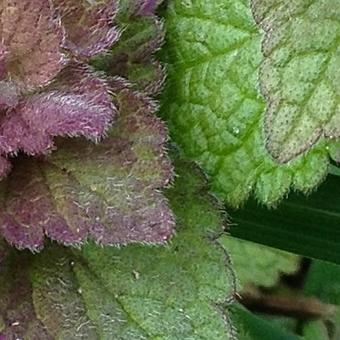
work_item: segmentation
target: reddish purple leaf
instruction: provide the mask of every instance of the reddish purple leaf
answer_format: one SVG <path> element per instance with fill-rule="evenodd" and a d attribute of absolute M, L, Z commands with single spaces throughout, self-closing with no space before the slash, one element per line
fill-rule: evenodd
<path fill-rule="evenodd" d="M 105 0 L 100 2 L 81 0 L 52 0 L 60 14 L 62 19 L 62 23 L 66 30 L 66 36 L 65 47 L 70 50 L 73 54 L 80 56 L 90 57 L 104 51 L 120 38 L 118 31 L 113 25 L 113 19 L 117 10 L 117 0 Z"/>
<path fill-rule="evenodd" d="M 136 14 L 142 16 L 151 16 L 155 14 L 155 11 L 156 9 L 163 0 L 138 0 L 136 6 Z"/>
<path fill-rule="evenodd" d="M 7 189 L 4 194 L 3 206 L 0 211 L 2 232 L 7 241 L 21 248 L 27 248 L 38 251 L 43 245 L 44 234 L 64 244 L 79 244 L 89 236 L 100 244 L 125 244 L 133 242 L 163 243 L 172 235 L 174 220 L 165 198 L 158 190 L 169 184 L 172 177 L 172 167 L 165 151 L 165 144 L 167 140 L 167 132 L 162 122 L 153 115 L 156 106 L 149 99 L 130 90 L 123 80 L 116 80 L 111 84 L 116 96 L 116 104 L 119 108 L 119 115 L 116 123 L 110 131 L 109 136 L 97 145 L 89 143 L 84 140 L 63 140 L 58 145 L 58 150 L 45 160 L 20 160 L 6 181 Z"/>
<path fill-rule="evenodd" d="M 0 132 L 1 136 L 0 143 L 0 149 L 4 153 L 17 153 L 20 149 L 31 155 L 47 152 L 53 147 L 53 136 L 84 136 L 95 141 L 104 135 L 111 120 L 117 114 L 109 94 L 109 88 L 105 81 L 89 69 L 79 65 L 72 65 L 63 70 L 54 83 L 47 87 L 45 91 L 22 99 L 19 105 L 8 114 L 2 118 Z"/>
<path fill-rule="evenodd" d="M 54 78 L 62 68 L 65 60 L 60 49 L 64 38 L 63 31 L 59 21 L 55 16 L 51 1 L 47 0 L 42 1 L 36 0 L 6 0 L 1 2 L 0 7 L 0 33 L 2 46 L 0 50 L 1 60 L 0 75 L 8 79 L 12 79 L 24 85 L 28 88 L 33 88 L 45 84 Z"/>

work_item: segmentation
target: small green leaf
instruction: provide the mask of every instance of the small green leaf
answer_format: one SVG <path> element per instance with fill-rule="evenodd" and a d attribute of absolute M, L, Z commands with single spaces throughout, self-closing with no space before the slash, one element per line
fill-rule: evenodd
<path fill-rule="evenodd" d="M 306 323 L 303 328 L 303 339 L 306 340 L 326 340 L 330 339 L 328 334 L 326 325 L 325 324 L 322 320 L 319 320 L 315 321 L 310 321 Z"/>
<path fill-rule="evenodd" d="M 97 69 L 104 70 L 106 74 L 114 76 L 118 75 L 130 80 L 135 88 L 143 92 L 153 95 L 157 95 L 164 81 L 164 74 L 163 69 L 159 62 L 154 59 L 153 55 L 155 51 L 159 49 L 163 42 L 164 36 L 163 24 L 158 18 L 153 15 L 147 16 L 142 16 L 138 13 L 138 9 L 141 5 L 140 3 L 138 7 L 134 1 L 129 0 L 122 3 L 115 21 L 121 29 L 121 35 L 119 41 L 108 52 L 97 57 L 92 61 Z M 158 2 L 154 2 L 155 7 Z M 142 3 L 146 4 L 144 0 Z"/>
<path fill-rule="evenodd" d="M 215 240 L 223 230 L 223 217 L 215 200 L 206 193 L 204 177 L 198 169 L 186 162 L 177 162 L 178 177 L 174 186 L 168 190 L 167 196 L 177 217 L 177 235 L 165 247 L 130 245 L 119 249 L 114 247 L 100 248 L 90 244 L 79 250 L 53 245 L 48 247 L 36 256 L 23 252 L 17 253 L 14 249 L 0 266 L 0 318 L 4 324 L 0 330 L 0 337 L 34 339 L 74 339 L 80 337 L 88 339 L 124 339 L 128 340 L 143 339 L 234 339 L 234 333 L 230 324 L 229 317 L 224 315 L 223 308 L 230 301 L 235 289 L 233 278 L 226 253 Z M 40 338 L 31 334 L 39 334 Z"/>
<path fill-rule="evenodd" d="M 336 305 L 337 307 L 333 316 L 332 314 L 327 320 L 310 321 L 303 326 L 303 335 L 306 340 L 322 339 L 328 339 L 335 340 L 339 339 L 340 333 L 340 266 L 322 261 L 318 260 L 317 261 L 313 261 L 306 278 L 304 290 L 307 295 L 319 297 L 317 298 L 326 303 Z"/>
<path fill-rule="evenodd" d="M 276 249 L 257 244 L 225 235 L 219 237 L 219 241 L 223 246 L 231 255 L 234 270 L 242 289 L 244 289 L 251 284 L 266 287 L 273 287 L 278 281 L 281 274 L 292 274 L 298 270 L 300 262 L 299 256 Z"/>

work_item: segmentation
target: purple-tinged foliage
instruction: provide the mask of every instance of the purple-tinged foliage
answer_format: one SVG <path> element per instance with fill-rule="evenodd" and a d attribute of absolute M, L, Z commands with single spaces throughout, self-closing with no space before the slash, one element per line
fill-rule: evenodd
<path fill-rule="evenodd" d="M 164 149 L 167 138 L 167 132 L 162 122 L 152 114 L 156 106 L 146 97 L 134 92 L 121 80 L 114 80 L 111 85 L 116 95 L 116 104 L 119 109 L 118 120 L 103 141 L 96 145 L 80 139 L 60 141 L 57 151 L 47 158 L 38 160 L 28 159 L 19 161 L 5 183 L 4 197 L 0 211 L 1 225 L 0 230 L 8 242 L 19 248 L 28 248 L 32 250 L 42 249 L 45 235 L 65 245 L 79 244 L 89 237 L 102 244 L 123 244 L 134 242 L 162 243 L 172 236 L 174 220 L 172 214 L 163 196 L 158 190 L 168 185 L 172 177 L 172 167 Z"/>
<path fill-rule="evenodd" d="M 164 40 L 164 32 L 162 23 L 154 14 L 155 6 L 162 1 L 147 1 L 133 0 L 126 2 L 118 12 L 115 21 L 117 25 L 123 27 L 122 33 L 119 40 L 109 52 L 95 59 L 93 63 L 97 68 L 105 70 L 109 75 L 119 75 L 129 79 L 133 84 L 135 88 L 150 95 L 158 94 L 164 82 L 164 73 L 161 64 L 155 60 L 153 55 L 161 46 Z"/>
<path fill-rule="evenodd" d="M 118 39 L 119 31 L 112 23 L 116 12 L 123 14 L 123 8 L 116 8 L 116 1 L 109 0 L 91 5 L 88 1 L 56 0 L 41 5 L 39 0 L 24 0 L 28 7 L 45 16 L 40 19 L 57 26 L 51 38 L 54 42 L 59 36 L 60 70 L 40 83 L 19 82 L 4 66 L 3 79 L 0 84 L 5 90 L 0 101 L 2 112 L 0 119 L 0 176 L 8 173 L 11 167 L 8 157 L 21 153 L 13 163 L 13 170 L 1 184 L 0 232 L 7 242 L 21 249 L 39 250 L 44 246 L 45 236 L 65 245 L 79 245 L 89 238 L 103 245 L 124 244 L 133 242 L 162 243 L 168 240 L 173 233 L 174 218 L 160 190 L 169 184 L 173 175 L 173 170 L 165 150 L 167 131 L 164 125 L 154 114 L 157 105 L 144 93 L 157 93 L 164 75 L 160 67 L 153 73 L 155 63 L 152 56 L 163 40 L 162 25 L 153 17 L 144 17 L 133 14 L 133 26 L 142 33 L 132 39 L 125 52 L 129 55 L 126 62 L 133 61 L 147 76 L 136 81 L 144 94 L 137 92 L 135 86 L 125 79 L 117 77 L 125 67 L 124 75 L 134 80 L 133 75 L 123 62 L 116 67 L 115 48 L 119 54 L 123 45 L 118 45 L 109 53 L 104 53 L 110 62 L 101 70 L 106 72 L 106 76 L 87 64 L 89 57 L 104 51 Z M 153 5 L 139 1 L 139 8 L 145 7 L 145 15 L 149 15 Z M 0 49 L 0 67 L 3 55 L 6 60 L 10 49 L 5 45 L 4 53 Z M 14 1 L 10 4 L 18 12 L 23 8 Z M 74 139 L 54 138 L 62 136 L 78 136 L 84 138 Z M 37 16 L 19 16 L 27 21 L 27 26 L 33 25 L 28 18 Z M 126 25 L 120 30 L 136 33 Z M 24 47 L 24 34 L 18 35 L 21 40 Z M 86 140 L 101 141 L 97 145 Z M 128 7 L 133 2 L 122 5 Z"/>
<path fill-rule="evenodd" d="M 65 47 L 77 56 L 86 57 L 90 57 L 104 51 L 120 38 L 118 31 L 112 24 L 113 20 L 117 10 L 117 0 L 107 0 L 104 5 L 102 1 L 97 4 L 93 1 L 81 0 L 52 0 L 61 17 L 62 23 L 66 31 Z"/>
<path fill-rule="evenodd" d="M 117 40 L 118 34 L 112 22 L 116 9 L 115 1 L 107 1 L 98 5 L 91 5 L 87 2 L 80 6 L 79 1 L 6 0 L 0 4 L 0 35 L 1 39 L 0 58 L 0 152 L 2 156 L 0 166 L 0 176 L 6 175 L 9 167 L 4 158 L 22 151 L 31 155 L 42 154 L 50 151 L 53 147 L 53 136 L 84 136 L 90 139 L 97 140 L 105 134 L 110 122 L 117 115 L 109 94 L 109 89 L 104 78 L 85 65 L 86 59 L 111 46 Z M 81 63 L 74 61 L 77 56 L 83 56 Z M 84 29 L 80 33 L 79 26 L 80 21 Z"/>
<path fill-rule="evenodd" d="M 0 36 L 2 45 L 0 49 L 1 58 L 1 80 L 12 80 L 20 90 L 27 89 L 32 89 L 45 84 L 54 78 L 63 67 L 65 61 L 65 57 L 61 48 L 64 42 L 64 31 L 60 21 L 56 15 L 50 0 L 3 0 L 0 5 Z"/>
<path fill-rule="evenodd" d="M 136 1 L 136 7 L 135 12 L 137 15 L 144 16 L 153 16 L 155 11 L 158 6 L 162 1 L 163 0 L 143 0 L 141 1 Z"/>
<path fill-rule="evenodd" d="M 53 149 L 53 137 L 59 135 L 73 136 L 82 135 L 90 139 L 97 140 L 104 134 L 116 110 L 109 95 L 109 87 L 104 80 L 97 76 L 95 72 L 84 66 L 74 64 L 65 68 L 58 76 L 55 81 L 45 88 L 44 92 L 23 98 L 18 105 L 0 120 L 0 150 L 3 154 L 16 153 L 19 149 L 32 156 Z"/>

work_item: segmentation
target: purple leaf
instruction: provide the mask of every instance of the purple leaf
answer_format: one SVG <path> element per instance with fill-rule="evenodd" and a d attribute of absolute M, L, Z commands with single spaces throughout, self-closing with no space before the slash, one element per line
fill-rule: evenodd
<path fill-rule="evenodd" d="M 158 6 L 163 0 L 138 0 L 136 6 L 136 14 L 142 16 L 150 16 L 154 15 L 155 11 Z"/>
<path fill-rule="evenodd" d="M 1 137 L 0 142 L 0 149 L 4 153 L 17 153 L 20 149 L 32 155 L 46 152 L 53 148 L 53 136 L 84 136 L 95 141 L 104 135 L 111 120 L 117 114 L 109 94 L 109 88 L 105 81 L 88 68 L 78 65 L 72 65 L 63 70 L 55 82 L 46 88 L 44 92 L 35 94 L 29 97 L 23 98 L 18 106 L 2 119 L 0 130 Z"/>
<path fill-rule="evenodd" d="M 60 21 L 55 18 L 55 14 L 50 0 L 7 0 L 0 3 L 0 33 L 2 45 L 0 49 L 0 74 L 3 78 L 12 79 L 28 88 L 33 88 L 45 84 L 54 78 L 62 68 L 65 61 L 60 48 L 63 43 L 64 36 Z"/>
<path fill-rule="evenodd" d="M 104 51 L 119 39 L 119 32 L 113 25 L 113 19 L 117 10 L 117 0 L 106 0 L 96 3 L 94 1 L 78 0 L 52 0 L 60 14 L 62 19 L 62 23 L 66 30 L 65 48 L 69 49 L 74 54 L 80 56 L 90 57 Z"/>
<path fill-rule="evenodd" d="M 114 80 L 111 85 L 116 95 L 116 104 L 120 112 L 116 124 L 111 129 L 107 138 L 97 145 L 88 143 L 84 140 L 65 140 L 58 143 L 58 150 L 44 160 L 20 160 L 6 182 L 7 186 L 1 211 L 1 230 L 7 241 L 20 248 L 28 248 L 32 250 L 40 250 L 43 245 L 43 234 L 66 245 L 81 243 L 89 236 L 100 244 L 125 244 L 133 242 L 164 243 L 172 235 L 174 220 L 165 198 L 158 190 L 169 184 L 172 177 L 172 167 L 164 149 L 167 138 L 167 132 L 162 122 L 153 115 L 156 106 L 149 99 L 130 90 L 123 80 Z"/>

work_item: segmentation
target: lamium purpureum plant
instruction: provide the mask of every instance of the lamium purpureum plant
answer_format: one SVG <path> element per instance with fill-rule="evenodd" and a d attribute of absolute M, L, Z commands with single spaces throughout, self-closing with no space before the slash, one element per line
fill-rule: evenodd
<path fill-rule="evenodd" d="M 168 184 L 172 176 L 172 168 L 164 149 L 167 133 L 163 123 L 153 115 L 157 106 L 126 79 L 119 77 L 124 74 L 106 68 L 107 74 L 96 70 L 90 65 L 119 63 L 111 47 L 119 46 L 119 38 L 125 27 L 117 27 L 118 16 L 145 17 L 153 24 L 147 37 L 139 46 L 137 40 L 133 64 L 128 58 L 130 51 L 126 47 L 124 60 L 120 59 L 121 70 L 128 69 L 130 64 L 139 65 L 144 59 L 149 61 L 149 68 L 155 67 L 155 78 L 153 82 L 150 75 L 147 84 L 157 92 L 162 81 L 161 70 L 158 65 L 153 66 L 152 55 L 162 41 L 161 24 L 152 16 L 158 1 L 123 1 L 121 6 L 117 0 L 102 1 L 56 0 L 0 1 L 1 44 L 0 49 L 0 105 L 1 109 L 0 132 L 0 161 L 1 193 L 0 232 L 7 241 L 19 248 L 42 249 L 45 235 L 65 245 L 79 244 L 89 236 L 97 242 L 103 244 L 124 244 L 132 242 L 163 243 L 172 235 L 173 218 L 166 201 L 158 190 Z"/>

